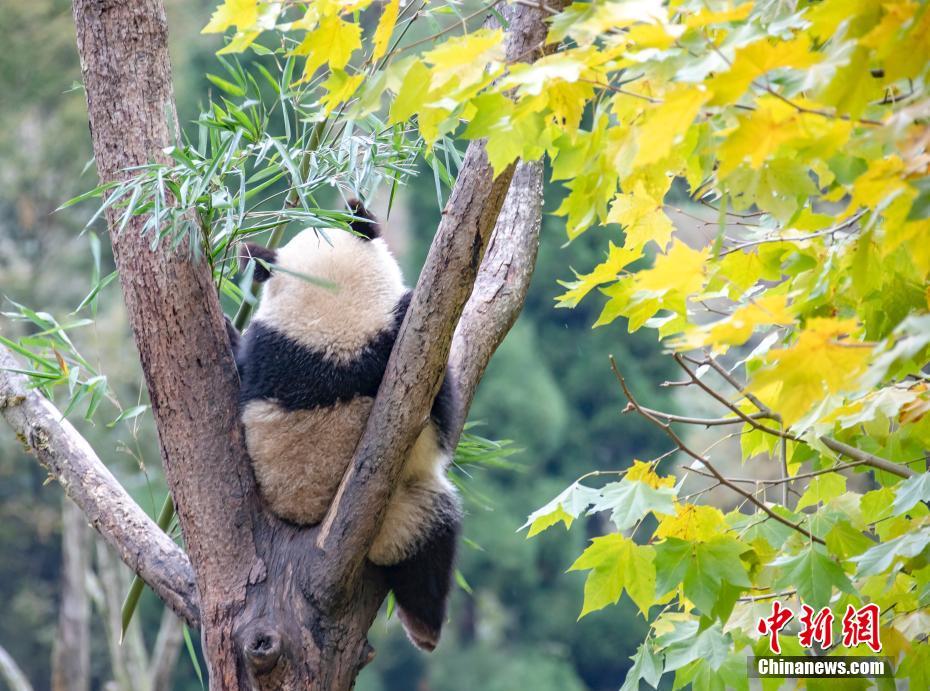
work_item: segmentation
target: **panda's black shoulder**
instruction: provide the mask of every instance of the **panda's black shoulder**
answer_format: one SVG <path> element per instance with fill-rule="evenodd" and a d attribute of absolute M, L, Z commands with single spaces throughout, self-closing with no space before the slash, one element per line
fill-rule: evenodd
<path fill-rule="evenodd" d="M 362 396 L 371 398 L 377 393 L 396 335 L 387 328 L 379 333 L 351 359 L 334 361 L 325 354 L 294 340 L 271 324 L 256 320 L 244 334 L 240 348 L 241 359 L 244 365 L 241 370 L 240 405 L 258 399 L 275 400 L 287 410 L 303 410 L 327 407 Z"/>

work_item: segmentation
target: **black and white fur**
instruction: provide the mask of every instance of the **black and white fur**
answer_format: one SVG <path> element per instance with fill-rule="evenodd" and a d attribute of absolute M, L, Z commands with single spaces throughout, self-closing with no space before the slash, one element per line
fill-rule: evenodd
<path fill-rule="evenodd" d="M 232 329 L 230 335 L 240 375 L 240 410 L 254 471 L 265 501 L 274 513 L 291 522 L 310 525 L 320 522 L 331 503 L 364 428 L 410 298 L 399 267 L 380 235 L 379 225 L 361 204 L 352 200 L 354 234 L 332 229 L 325 238 L 313 230 L 304 230 L 278 251 L 250 244 L 242 247 L 243 264 L 255 258 L 253 277 L 263 284 L 262 296 L 251 324 L 241 338 Z M 432 650 L 438 642 L 446 608 L 461 517 L 459 497 L 444 473 L 452 455 L 452 427 L 458 405 L 451 377 L 448 371 L 426 425 L 409 455 L 379 534 L 367 556 L 383 569 L 396 598 L 400 618 L 411 640 L 421 649 Z"/>

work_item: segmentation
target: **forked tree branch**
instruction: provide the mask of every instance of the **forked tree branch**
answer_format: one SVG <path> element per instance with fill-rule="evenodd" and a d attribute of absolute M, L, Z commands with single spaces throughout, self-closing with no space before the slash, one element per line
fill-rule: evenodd
<path fill-rule="evenodd" d="M 196 577 L 202 641 L 213 688 L 348 688 L 370 651 L 363 638 L 385 593 L 378 576 L 364 565 L 406 453 L 424 425 L 447 363 L 455 326 L 470 295 L 515 170 L 511 165 L 495 179 L 482 141 L 470 145 L 401 330 L 365 432 L 327 518 L 318 529 L 304 530 L 278 522 L 260 504 L 238 421 L 236 372 L 228 346 L 219 303 L 206 264 L 178 254 L 164 242 L 153 250 L 150 239 L 141 235 L 143 217 L 123 223 L 112 206 L 106 214 L 129 319 L 148 387 L 166 473 Z M 162 159 L 176 126 L 163 8 L 160 0 L 114 3 L 75 0 L 73 6 L 97 164 L 102 183 L 126 178 L 129 168 Z M 540 203 L 538 165 L 524 166 L 511 209 L 505 215 L 461 331 L 455 365 L 461 374 L 464 398 L 469 401 L 488 360 L 520 310 L 535 255 Z M 544 8 L 509 6 L 507 52 L 510 61 L 531 59 L 542 52 L 546 31 Z M 119 540 L 114 543 L 126 562 L 146 576 L 148 550 L 134 554 Z"/>
<path fill-rule="evenodd" d="M 400 330 L 365 431 L 317 537 L 317 544 L 327 555 L 329 567 L 320 586 L 326 591 L 358 573 L 376 535 L 406 455 L 426 422 L 445 369 L 457 323 L 474 288 L 476 277 L 514 174 L 513 164 L 495 178 L 485 150 L 484 140 L 470 143 L 423 269 L 412 296 L 410 308 Z M 546 36 L 545 11 L 537 7 L 508 6 L 507 59 L 534 59 Z M 483 367 L 465 376 L 466 396 L 472 395 Z M 507 330 L 501 328 L 498 344 Z M 497 344 L 487 351 L 488 359 Z"/>
<path fill-rule="evenodd" d="M 86 441 L 49 401 L 38 392 L 27 388 L 26 377 L 13 371 L 21 366 L 6 348 L 0 344 L 0 412 L 17 436 L 55 480 L 61 483 L 67 496 L 79 507 L 88 521 L 120 555 L 121 559 L 144 579 L 169 607 L 192 626 L 199 626 L 198 600 L 193 571 L 187 557 L 168 535 L 158 527 L 127 493 Z"/>

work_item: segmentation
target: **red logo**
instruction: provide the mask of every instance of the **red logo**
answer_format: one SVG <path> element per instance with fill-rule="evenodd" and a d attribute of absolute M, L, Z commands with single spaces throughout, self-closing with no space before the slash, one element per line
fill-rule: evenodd
<path fill-rule="evenodd" d="M 849 604 L 842 619 L 842 646 L 850 648 L 865 644 L 876 654 L 882 650 L 879 622 L 880 610 L 876 604 L 869 604 L 857 609 Z M 818 611 L 803 603 L 799 620 L 801 627 L 798 637 L 800 645 L 805 648 L 809 648 L 816 644 L 825 649 L 833 645 L 833 629 L 834 615 L 828 607 L 823 607 Z M 781 654 L 781 648 L 778 638 L 779 634 L 794 617 L 794 613 L 775 599 L 772 603 L 771 615 L 758 619 L 757 629 L 760 634 L 769 636 L 769 647 L 774 654 Z"/>
<path fill-rule="evenodd" d="M 761 635 L 769 634 L 770 638 L 769 646 L 772 652 L 780 654 L 781 650 L 778 638 L 778 634 L 794 616 L 792 612 L 788 609 L 783 607 L 779 601 L 775 600 L 772 605 L 772 613 L 770 617 L 760 619 L 757 625 L 757 629 Z"/>
<path fill-rule="evenodd" d="M 854 647 L 864 642 L 873 652 L 880 652 L 882 648 L 880 639 L 879 622 L 880 610 L 876 604 L 868 604 L 857 610 L 849 604 L 842 621 L 843 627 L 843 645 L 847 647 Z"/>

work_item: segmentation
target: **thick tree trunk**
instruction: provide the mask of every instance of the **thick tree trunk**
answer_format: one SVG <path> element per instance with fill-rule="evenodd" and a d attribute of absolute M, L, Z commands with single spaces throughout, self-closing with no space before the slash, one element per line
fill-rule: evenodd
<path fill-rule="evenodd" d="M 302 531 L 266 514 L 258 499 L 237 416 L 237 377 L 225 333 L 222 315 L 206 262 L 190 260 L 186 251 L 175 254 L 163 244 L 153 251 L 148 237 L 140 236 L 142 219 L 131 220 L 120 234 L 120 220 L 112 208 L 107 211 L 110 233 L 127 309 L 150 395 L 166 473 L 197 584 L 201 637 L 212 689 L 349 689 L 373 652 L 365 637 L 386 592 L 380 572 L 365 559 L 404 457 L 428 411 L 447 359 L 455 325 L 467 300 L 510 183 L 513 167 L 494 180 L 482 143 L 471 144 L 408 313 L 366 433 L 329 516 L 321 527 Z M 74 0 L 73 9 L 97 167 L 102 183 L 125 178 L 125 168 L 160 159 L 176 128 L 164 10 L 159 0 Z M 508 52 L 513 59 L 531 59 L 540 51 L 545 34 L 544 9 L 510 6 Z M 184 616 L 191 615 L 191 598 L 163 586 L 158 592 Z M 513 321 L 500 318 L 500 338 Z M 9 405 L 33 405 L 18 399 Z"/>
<path fill-rule="evenodd" d="M 59 616 L 52 661 L 52 691 L 88 691 L 90 683 L 90 607 L 85 582 L 89 564 L 90 535 L 85 517 L 78 506 L 65 497 L 63 501 L 62 514 L 62 563 Z"/>
<path fill-rule="evenodd" d="M 157 426 L 163 462 L 196 578 L 200 600 L 200 619 L 203 647 L 214 689 L 237 688 L 239 677 L 232 618 L 243 607 L 251 570 L 259 570 L 252 535 L 253 481 L 241 437 L 236 407 L 238 380 L 226 339 L 222 315 L 206 262 L 191 260 L 185 249 L 175 253 L 163 242 L 153 252 L 150 238 L 141 236 L 141 220 L 131 221 L 121 234 L 115 211 L 108 212 L 112 243 L 129 318 L 139 352 Z M 103 183 L 127 177 L 126 168 L 164 158 L 163 149 L 172 144 L 177 125 L 167 45 L 167 24 L 161 0 L 122 2 L 75 0 L 73 8 L 97 169 Z"/>

